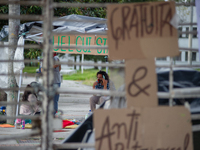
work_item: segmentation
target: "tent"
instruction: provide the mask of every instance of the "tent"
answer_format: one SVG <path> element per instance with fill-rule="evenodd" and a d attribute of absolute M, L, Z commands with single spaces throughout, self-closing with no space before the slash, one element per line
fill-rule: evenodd
<path fill-rule="evenodd" d="M 90 32 L 90 33 L 94 32 L 99 33 L 106 33 L 107 27 L 106 23 L 102 23 L 102 22 L 106 22 L 106 19 L 94 17 L 83 16 L 79 15 L 76 15 L 72 14 L 74 15 L 63 16 L 65 17 L 60 17 L 57 21 L 53 21 L 53 32 L 67 32 L 70 34 L 74 34 Z M 20 25 L 19 35 L 26 35 L 24 39 L 34 41 L 38 42 L 42 42 L 40 34 L 41 36 L 42 32 L 42 27 L 43 21 L 34 21 L 36 22 L 31 22 L 25 23 Z M 0 41 L 7 41 L 8 34 L 9 30 L 7 24 L 5 27 L 4 25 L 0 33 Z M 96 23 L 99 21 L 101 23 Z"/>
<path fill-rule="evenodd" d="M 87 45 L 95 45 L 95 41 L 99 47 L 103 44 L 106 45 L 105 41 L 107 41 L 106 33 L 107 27 L 106 23 L 106 19 L 101 18 L 76 15 L 72 14 L 74 15 L 70 15 L 58 18 L 58 19 L 59 20 L 53 21 L 53 33 L 66 33 L 68 34 L 55 36 L 52 38 L 55 39 L 53 44 L 62 45 L 68 45 L 72 44 L 77 45 L 81 44 L 82 45 L 86 44 Z M 34 22 L 28 22 L 20 25 L 18 46 L 19 45 L 24 45 L 24 40 L 33 41 L 38 42 L 36 43 L 41 43 L 43 42 L 42 38 L 42 29 L 43 21 L 36 21 Z M 71 49 L 70 50 L 54 49 L 54 51 L 62 53 L 81 54 L 105 55 L 108 55 L 108 51 L 100 49 L 95 52 L 91 50 L 87 50 Z M 4 44 L 8 44 L 9 27 L 7 25 L 2 27 L 2 29 L 0 33 L 0 41 L 5 43 Z M 23 55 L 24 49 L 22 48 L 17 48 L 15 55 L 15 59 L 19 60 L 24 59 Z M 2 88 L 7 88 L 7 76 L 1 76 L 0 79 L 0 83 Z M 15 73 L 17 73 L 24 68 L 24 64 L 22 63 L 15 63 L 14 66 Z M 7 73 L 7 63 L 1 63 L 0 66 L 0 73 Z M 4 47 L 6 48 L 1 48 L 1 52 L 3 51 L 5 55 L 1 55 L 0 59 L 7 59 L 8 48 Z M 71 38 L 71 43 L 67 42 L 65 42 L 66 38 Z M 83 33 L 89 33 L 92 34 L 88 36 Z M 61 38 L 62 41 L 63 39 L 62 44 L 58 42 Z M 76 42 L 72 40 L 72 39 L 76 39 Z M 104 37 L 104 41 L 102 40 Z M 99 34 L 100 36 L 96 35 Z"/>
<path fill-rule="evenodd" d="M 68 45 L 66 46 L 73 45 L 97 45 L 100 47 L 103 45 L 107 45 L 107 39 L 106 32 L 107 30 L 106 19 L 101 18 L 84 16 L 78 15 L 70 15 L 62 17 L 61 17 L 57 19 L 57 20 L 53 22 L 53 33 L 65 33 L 62 35 L 57 35 L 53 36 L 53 44 L 56 45 Z M 41 21 L 34 21 L 36 22 L 31 22 L 25 23 L 21 25 L 20 26 L 19 36 L 23 36 L 25 40 L 34 41 L 38 43 L 42 43 L 43 42 L 42 37 L 42 28 L 43 22 Z M 55 49 L 53 50 L 62 53 L 82 54 L 101 55 L 108 55 L 108 50 L 104 50 L 100 49 L 95 51 L 91 50 L 70 49 L 70 50 Z M 8 33 L 8 26 L 4 26 L 1 31 L 0 34 L 0 41 L 7 41 Z M 90 33 L 89 35 L 83 34 L 85 33 Z"/>
<path fill-rule="evenodd" d="M 107 30 L 106 19 L 101 18 L 76 15 L 72 14 L 74 15 L 70 15 L 58 18 L 56 21 L 53 21 L 53 33 L 64 33 L 64 35 L 53 36 L 53 44 L 56 45 L 68 45 L 66 46 L 73 45 L 97 45 L 100 47 L 103 43 L 105 46 L 107 41 L 106 30 Z M 34 41 L 38 43 L 42 43 L 43 39 L 42 35 L 43 35 L 42 29 L 43 21 L 37 21 L 33 22 L 28 22 L 20 25 L 18 45 L 24 45 L 24 41 L 26 40 L 30 41 Z M 101 49 L 95 51 L 88 49 L 67 49 L 69 50 L 61 49 L 54 49 L 55 52 L 64 53 L 79 54 L 104 55 L 108 55 L 108 51 Z M 15 78 L 20 88 L 21 87 L 22 71 L 24 67 L 24 62 L 14 63 L 14 70 L 15 74 L 21 74 Z M 3 27 L 0 33 L 0 40 L 4 45 L 8 45 L 9 26 L 3 26 Z M 24 58 L 23 54 L 24 54 L 24 47 L 18 47 L 15 52 L 14 60 L 23 60 Z M 0 82 L 1 88 L 8 88 L 8 76 L 0 76 Z M 1 60 L 8 60 L 8 47 L 0 48 L 2 54 L 0 57 Z M 0 63 L 0 74 L 8 74 L 8 63 Z M 20 91 L 18 91 L 18 100 L 19 102 Z M 85 33 L 90 33 L 90 35 L 83 34 Z M 96 35 L 100 33 L 100 36 Z"/>

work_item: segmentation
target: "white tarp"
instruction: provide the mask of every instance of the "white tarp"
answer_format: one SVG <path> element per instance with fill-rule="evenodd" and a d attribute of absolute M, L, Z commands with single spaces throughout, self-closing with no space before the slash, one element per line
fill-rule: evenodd
<path fill-rule="evenodd" d="M 13 65 L 14 71 L 15 74 L 19 74 L 16 77 L 17 84 L 19 85 L 19 81 L 20 75 L 19 77 L 20 72 L 24 67 L 24 62 L 20 62 L 16 63 L 16 61 Z M 15 52 L 14 59 L 15 60 L 24 60 L 24 55 L 23 57 L 24 52 L 24 48 L 22 47 L 18 47 Z M 6 75 L 0 75 L 0 88 L 8 88 L 8 76 Z M 1 55 L 0 56 L 0 60 L 8 60 L 8 48 L 6 47 L 1 47 L 0 50 Z M 7 74 L 8 72 L 8 63 L 6 62 L 1 62 L 0 65 L 0 74 Z M 24 38 L 21 36 L 18 41 L 18 45 L 24 45 Z M 7 45 L 8 45 L 8 42 L 2 42 L 2 44 Z"/>
<path fill-rule="evenodd" d="M 1 61 L 4 60 L 8 60 L 8 48 L 6 47 L 0 47 L 0 54 L 1 52 L 0 59 Z M 0 87 L 3 88 L 7 88 L 8 86 L 8 76 L 6 75 L 0 75 Z M 4 62 L 1 62 L 0 64 L 0 74 L 7 74 L 8 72 L 8 63 Z M 3 46 L 4 45 L 8 45 L 8 42 L 1 42 Z"/>
<path fill-rule="evenodd" d="M 23 70 L 24 66 L 25 68 L 24 62 L 16 62 L 13 64 L 14 72 L 15 74 L 19 74 L 15 76 L 17 84 L 19 85 L 19 77 L 20 79 L 19 73 L 20 75 L 20 70 Z M 17 48 L 15 52 L 14 59 L 15 60 L 24 60 L 24 47 L 18 47 Z M 23 36 L 21 36 L 18 41 L 18 45 L 22 45 L 23 46 L 24 44 L 24 40 Z"/>

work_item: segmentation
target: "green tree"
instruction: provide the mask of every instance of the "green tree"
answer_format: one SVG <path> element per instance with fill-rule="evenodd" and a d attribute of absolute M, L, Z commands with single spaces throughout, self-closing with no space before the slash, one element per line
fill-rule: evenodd
<path fill-rule="evenodd" d="M 106 62 L 106 60 L 105 56 L 100 56 L 96 55 L 98 56 L 94 55 L 84 55 L 84 59 L 87 60 L 93 60 L 96 64 L 98 60 L 99 61 Z M 94 67 L 96 69 L 99 67 L 96 67 L 98 66 Z"/>
<path fill-rule="evenodd" d="M 24 53 L 25 57 L 26 58 L 35 59 L 39 56 L 41 56 L 41 50 L 37 49 L 29 48 L 31 49 L 29 49 Z"/>
<path fill-rule="evenodd" d="M 60 17 L 73 14 L 89 16 L 93 17 L 106 18 L 106 8 L 95 8 L 77 7 L 75 8 L 73 7 L 69 8 L 54 8 L 54 16 L 56 16 Z M 54 2 L 63 3 L 105 3 L 105 2 L 112 3 L 120 3 L 139 2 L 160 1 L 165 1 L 163 0 L 54 0 Z M 20 14 L 31 14 L 38 15 L 42 14 L 42 8 L 38 6 L 21 6 L 20 9 Z M 91 60 L 93 59 L 94 61 L 101 60 L 103 61 L 104 60 L 104 56 L 95 56 L 90 55 L 83 57 L 87 60 Z M 0 14 L 8 14 L 8 5 L 0 5 Z M 25 58 L 29 58 L 27 54 L 31 54 L 29 56 L 33 55 L 32 57 L 36 57 L 35 54 L 36 55 L 33 51 L 33 49 L 27 49 L 29 50 L 25 50 Z M 8 25 L 8 21 L 6 20 L 0 20 L 0 30 L 3 26 L 4 25 Z M 175 0 L 178 2 L 183 2 L 186 0 Z M 26 21 L 21 21 L 21 23 L 24 23 L 28 21 Z M 192 0 L 187 0 L 185 1 L 189 2 Z M 39 54 L 38 51 L 37 54 Z M 30 53 L 33 52 L 32 54 Z"/>
<path fill-rule="evenodd" d="M 90 8 L 82 7 L 76 8 L 70 7 L 72 8 L 54 8 L 54 15 L 60 17 L 72 14 L 84 15 L 87 16 L 105 18 L 106 16 L 106 8 Z M 163 0 L 54 0 L 54 2 L 65 3 L 104 3 L 106 2 L 111 3 L 123 3 L 136 2 L 140 2 L 159 1 L 165 1 Z M 42 8 L 38 6 L 21 6 L 20 9 L 20 14 L 31 14 L 38 15 L 42 14 Z M 8 14 L 8 5 L 0 5 L 0 14 Z M 4 25 L 8 25 L 8 20 L 0 20 L 0 28 L 1 30 Z M 191 0 L 174 0 L 177 2 L 191 2 Z M 26 21 L 21 21 L 21 23 L 28 22 Z"/>
<path fill-rule="evenodd" d="M 41 52 L 43 52 L 41 50 L 37 49 L 30 48 L 30 49 L 24 51 L 24 57 L 25 59 L 29 59 L 33 60 L 37 59 L 38 56 L 41 56 Z M 27 64 L 25 65 L 37 66 L 37 63 L 31 63 L 33 62 Z"/>
<path fill-rule="evenodd" d="M 0 14 L 8 14 L 8 5 L 0 5 Z M 0 20 L 0 31 L 4 25 L 8 25 L 8 20 Z"/>

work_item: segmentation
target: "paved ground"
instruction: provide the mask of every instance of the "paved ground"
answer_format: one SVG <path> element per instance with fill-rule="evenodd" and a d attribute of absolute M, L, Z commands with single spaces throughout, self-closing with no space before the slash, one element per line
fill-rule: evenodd
<path fill-rule="evenodd" d="M 63 111 L 64 113 L 63 117 L 66 118 L 70 119 L 72 118 L 79 119 L 83 119 L 85 114 L 89 111 L 90 107 L 89 106 L 89 99 L 92 95 L 74 94 L 60 94 L 59 103 L 59 109 Z M 66 89 L 83 90 L 88 90 L 92 89 L 92 87 L 81 84 L 83 83 L 79 81 L 77 81 L 63 80 L 61 84 L 61 88 Z M 34 79 L 36 78 L 30 77 L 23 79 L 23 85 L 21 86 L 25 86 L 30 83 L 36 80 Z M 39 81 L 41 82 L 40 79 Z"/>
<path fill-rule="evenodd" d="M 63 111 L 64 113 L 62 116 L 63 119 L 74 119 L 83 121 L 84 119 L 85 114 L 89 111 L 90 107 L 89 106 L 89 99 L 91 95 L 67 94 L 62 94 L 60 95 L 59 104 L 59 109 Z M 3 147 L 12 146 L 34 146 L 40 144 L 40 137 L 36 136 L 36 137 L 21 139 L 4 141 L 0 142 L 0 149 L 3 149 Z M 31 129 L 25 129 L 5 128 L 0 128 L 0 138 L 2 137 L 13 136 L 13 135 L 26 133 L 31 131 Z M 82 85 L 82 82 L 72 81 L 63 80 L 63 81 L 61 85 L 62 88 L 79 89 L 87 90 L 88 89 L 92 89 L 92 87 L 84 85 Z M 56 143 L 60 143 L 74 131 L 74 129 L 62 129 L 63 132 L 54 132 L 53 135 L 53 142 Z M 23 85 L 21 86 L 25 86 L 30 83 L 36 80 L 34 77 L 26 77 L 28 78 L 23 78 Z"/>

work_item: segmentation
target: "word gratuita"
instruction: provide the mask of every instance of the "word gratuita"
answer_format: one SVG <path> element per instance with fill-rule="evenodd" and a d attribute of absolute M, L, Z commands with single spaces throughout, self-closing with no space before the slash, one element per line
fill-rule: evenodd
<path fill-rule="evenodd" d="M 164 27 L 166 31 L 167 29 L 166 33 L 169 33 L 169 36 L 173 36 L 173 28 L 170 22 L 174 14 L 171 6 L 169 2 L 164 2 L 166 3 L 158 3 L 155 5 L 150 4 L 152 3 L 144 3 L 128 5 L 122 6 L 124 7 L 117 6 L 111 11 L 109 20 L 111 33 L 112 36 L 116 42 L 115 48 L 118 49 L 118 40 L 122 39 L 122 40 L 126 41 L 127 40 L 131 40 L 131 37 L 140 38 L 144 37 L 148 35 L 153 35 L 161 37 L 164 35 Z M 115 18 L 121 18 L 121 22 L 117 24 L 113 21 L 117 19 Z"/>

